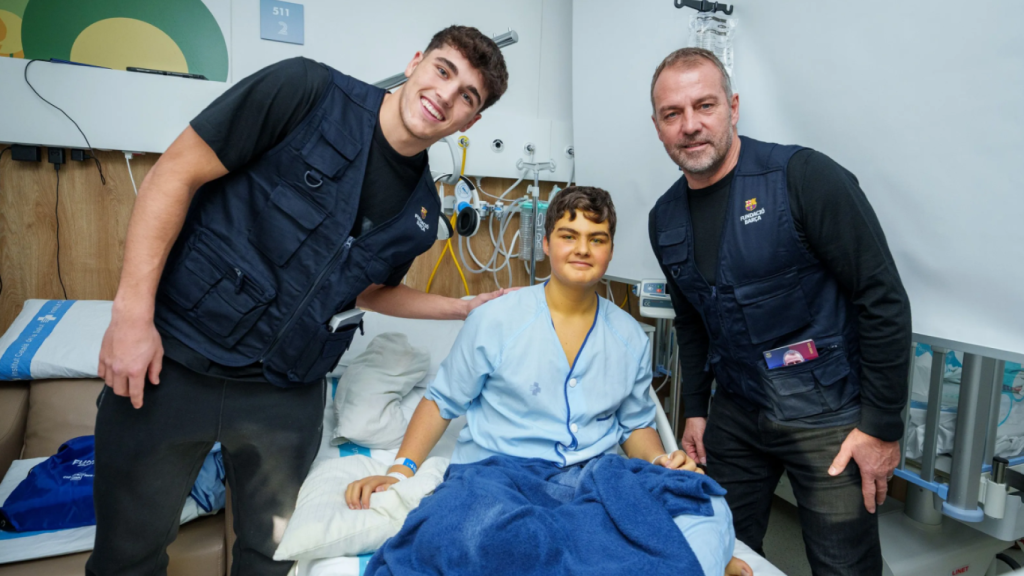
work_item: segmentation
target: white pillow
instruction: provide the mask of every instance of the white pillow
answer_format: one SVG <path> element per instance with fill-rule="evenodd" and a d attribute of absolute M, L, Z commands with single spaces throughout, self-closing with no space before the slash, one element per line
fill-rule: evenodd
<path fill-rule="evenodd" d="M 368 311 L 363 318 L 365 334 L 357 332 L 349 349 L 342 358 L 339 366 L 331 375 L 339 376 L 348 365 L 366 349 L 368 345 L 376 336 L 388 332 L 397 332 L 406 334 L 412 346 L 425 349 L 429 352 L 431 361 L 426 376 L 415 385 L 424 389 L 435 377 L 440 364 L 447 356 L 464 322 L 460 320 L 428 320 L 399 318 Z"/>
<path fill-rule="evenodd" d="M 414 508 L 441 483 L 449 462 L 446 458 L 428 458 L 413 477 L 390 486 L 388 490 L 371 495 L 371 508 L 367 510 L 349 510 L 345 500 L 345 490 L 351 482 L 373 475 L 385 475 L 389 466 L 365 456 L 357 455 L 320 462 L 312 469 L 300 489 L 295 511 L 289 521 L 281 542 L 274 556 L 274 560 L 305 560 L 343 556 L 356 556 L 377 550 L 389 538 L 397 534 L 409 512 Z"/>
<path fill-rule="evenodd" d="M 426 374 L 430 363 L 430 354 L 425 350 L 411 346 L 405 334 L 390 332 L 375 337 L 364 352 L 352 360 L 339 381 L 334 399 L 337 418 L 332 444 L 337 445 L 349 442 L 373 449 L 399 448 L 409 421 L 401 409 L 401 401 Z"/>
<path fill-rule="evenodd" d="M 59 378 L 97 378 L 98 358 L 103 336 L 110 322 L 112 301 L 38 300 L 32 299 L 26 301 L 21 312 L 7 331 L 0 339 L 0 380 L 21 380 Z"/>

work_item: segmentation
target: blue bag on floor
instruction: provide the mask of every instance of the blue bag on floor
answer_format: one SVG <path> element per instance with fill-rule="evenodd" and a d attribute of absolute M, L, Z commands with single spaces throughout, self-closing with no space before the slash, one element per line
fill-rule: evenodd
<path fill-rule="evenodd" d="M 95 454 L 94 436 L 89 435 L 73 439 L 62 445 L 56 454 L 33 468 L 26 479 L 11 493 L 0 510 L 0 529 L 19 532 L 64 529 L 92 525 L 96 523 L 93 499 L 94 458 Z"/>
<path fill-rule="evenodd" d="M 4 502 L 0 503 L 0 530 L 15 532 L 59 530 L 95 525 L 96 521 L 93 500 L 93 483 L 95 452 L 94 435 L 72 439 L 60 447 L 57 454 L 35 466 Z M 216 443 L 207 455 L 190 495 L 205 512 L 210 513 L 223 508 L 225 503 L 224 469 L 220 444 Z"/>

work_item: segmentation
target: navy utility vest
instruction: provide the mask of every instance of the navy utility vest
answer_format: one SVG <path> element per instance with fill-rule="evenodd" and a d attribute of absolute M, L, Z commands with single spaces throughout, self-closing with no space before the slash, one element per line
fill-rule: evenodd
<path fill-rule="evenodd" d="M 790 209 L 787 182 L 787 165 L 800 147 L 771 144 L 742 137 L 740 155 L 730 189 L 720 247 L 716 286 L 709 286 L 694 262 L 693 236 L 686 178 L 682 177 L 659 200 L 653 210 L 662 262 L 677 287 L 701 314 L 710 339 L 709 364 L 721 389 L 744 406 L 765 408 L 779 420 L 794 420 L 846 409 L 859 403 L 859 344 L 855 309 L 836 281 L 799 240 Z M 820 357 L 814 361 L 768 370 L 763 352 L 813 338 Z"/>
<path fill-rule="evenodd" d="M 353 308 L 357 296 L 370 285 L 384 283 L 394 268 L 428 250 L 436 239 L 441 205 L 428 168 L 400 213 L 357 238 L 351 237 L 372 138 L 385 92 L 332 69 L 333 79 L 315 109 L 285 140 L 247 166 L 201 187 L 192 201 L 181 233 L 170 254 L 158 290 L 155 319 L 157 326 L 211 360 L 227 366 L 245 366 L 261 360 L 265 377 L 275 385 L 287 387 L 317 381 L 333 368 L 353 339 L 356 326 L 333 333 L 326 324 L 335 313 Z"/>

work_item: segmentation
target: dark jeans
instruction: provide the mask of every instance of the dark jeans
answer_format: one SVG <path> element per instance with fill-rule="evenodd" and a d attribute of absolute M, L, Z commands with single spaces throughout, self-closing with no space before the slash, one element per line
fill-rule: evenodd
<path fill-rule="evenodd" d="M 197 374 L 165 356 L 159 385 L 146 384 L 143 408 L 134 410 L 129 398 L 116 396 L 107 386 L 99 397 L 96 427 L 96 470 L 94 493 L 97 522 L 95 547 L 85 569 L 89 576 L 165 575 L 168 562 L 166 547 L 177 535 L 181 511 L 206 455 L 216 441 L 221 442 L 227 480 L 230 484 L 236 537 L 231 575 L 285 575 L 294 563 L 271 560 L 283 527 L 294 510 L 297 494 L 320 445 L 325 395 L 323 384 L 285 390 L 265 382 L 242 382 Z"/>
<path fill-rule="evenodd" d="M 882 563 L 876 515 L 868 513 L 863 503 L 859 468 L 853 459 L 840 476 L 830 477 L 827 472 L 842 443 L 855 425 L 810 429 L 785 426 L 772 421 L 759 410 L 748 412 L 722 394 L 717 394 L 712 404 L 704 437 L 707 460 L 707 473 L 729 491 L 725 497 L 732 511 L 736 537 L 763 555 L 763 539 L 767 528 L 773 493 L 784 470 L 788 473 L 798 503 L 801 526 L 810 566 L 815 576 L 832 575 L 870 576 L 882 574 Z"/>

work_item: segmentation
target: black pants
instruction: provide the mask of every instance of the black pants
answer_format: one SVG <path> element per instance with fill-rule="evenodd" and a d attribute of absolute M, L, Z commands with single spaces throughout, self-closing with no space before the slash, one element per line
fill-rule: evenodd
<path fill-rule="evenodd" d="M 760 411 L 748 412 L 722 394 L 717 394 L 712 404 L 704 437 L 707 460 L 707 473 L 729 491 L 726 499 L 732 511 L 736 537 L 763 555 L 763 540 L 768 524 L 773 493 L 784 470 L 789 474 L 798 504 L 802 533 L 813 575 L 881 576 L 882 562 L 876 515 L 868 513 L 863 502 L 860 473 L 855 461 L 851 460 L 844 472 L 836 477 L 828 476 L 828 470 L 842 443 L 855 425 L 810 429 L 784 426 L 770 420 Z"/>
<path fill-rule="evenodd" d="M 94 493 L 97 522 L 95 547 L 85 569 L 89 576 L 165 575 L 168 562 L 166 547 L 177 535 L 181 511 L 206 455 L 216 441 L 221 441 L 227 480 L 231 487 L 235 535 L 232 575 L 285 575 L 294 563 L 271 560 L 284 526 L 294 509 L 297 494 L 320 445 L 325 393 L 323 384 L 285 390 L 265 382 L 232 381 L 199 374 L 165 357 L 159 385 L 146 384 L 143 408 L 134 410 L 129 398 L 117 396 L 106 386 L 100 396 L 96 428 L 96 470 Z"/>

